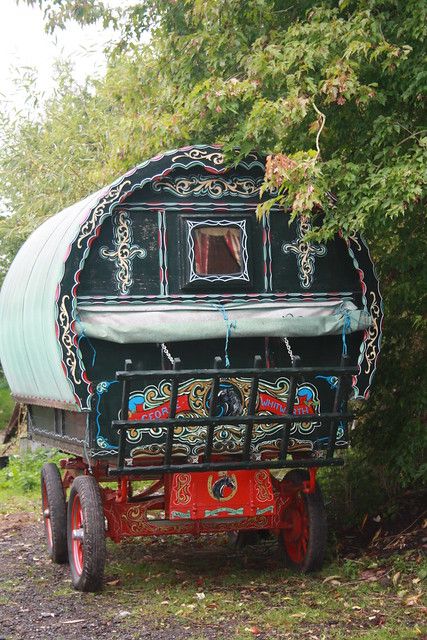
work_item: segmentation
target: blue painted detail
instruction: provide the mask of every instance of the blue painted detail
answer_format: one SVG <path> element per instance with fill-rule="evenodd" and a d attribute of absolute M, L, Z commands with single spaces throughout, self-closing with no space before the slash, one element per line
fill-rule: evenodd
<path fill-rule="evenodd" d="M 313 447 L 315 450 L 319 448 L 324 445 L 327 445 L 329 441 L 329 436 L 324 436 L 326 437 L 319 438 L 313 443 Z"/>
<path fill-rule="evenodd" d="M 230 362 L 228 353 L 228 349 L 229 339 L 231 335 L 231 331 L 237 327 L 236 321 L 230 321 L 227 311 L 223 304 L 213 304 L 213 306 L 216 310 L 220 311 L 223 317 L 224 321 L 226 325 L 226 332 L 224 352 L 225 360 L 225 367 L 228 368 L 230 367 Z"/>
<path fill-rule="evenodd" d="M 337 441 L 338 441 L 343 437 L 344 433 L 344 424 L 342 420 L 340 420 L 337 430 Z M 344 410 L 344 400 L 342 400 L 340 408 L 340 411 L 343 412 Z"/>
<path fill-rule="evenodd" d="M 348 353 L 346 338 L 346 333 L 351 331 L 351 324 L 350 315 L 348 311 L 349 310 L 344 310 L 344 320 L 342 332 L 342 355 L 347 357 Z"/>
<path fill-rule="evenodd" d="M 97 352 L 90 339 L 86 334 L 84 328 L 83 322 L 82 322 L 80 317 L 79 314 L 76 314 L 76 322 L 79 324 L 80 328 L 78 342 L 79 348 L 80 346 L 80 340 L 85 339 L 90 347 L 92 351 L 92 367 L 94 367 L 96 360 Z"/>
<path fill-rule="evenodd" d="M 128 406 L 129 408 L 129 412 L 132 413 L 136 411 L 137 407 L 137 405 L 141 404 L 145 405 L 145 398 L 144 394 L 140 393 L 137 393 L 129 398 L 129 402 Z"/>
<path fill-rule="evenodd" d="M 338 383 L 338 378 L 335 376 L 328 376 L 316 375 L 315 378 L 318 379 L 323 379 L 329 384 L 331 389 L 335 389 Z"/>
<path fill-rule="evenodd" d="M 191 519 L 191 515 L 190 511 L 183 512 L 179 511 L 173 511 L 171 512 L 171 516 L 172 518 L 183 519 Z"/>
<path fill-rule="evenodd" d="M 101 398 L 103 394 L 108 392 L 111 386 L 118 383 L 117 379 L 112 381 L 103 381 L 99 383 L 96 388 L 96 394 L 97 398 L 96 407 L 96 419 L 97 430 L 96 441 L 99 447 L 103 449 L 116 450 L 116 447 L 109 443 L 107 439 L 103 436 L 101 436 L 101 426 L 99 421 L 101 414 L 100 406 Z"/>
<path fill-rule="evenodd" d="M 314 396 L 312 389 L 308 386 L 302 386 L 298 388 L 297 392 L 297 396 L 300 398 L 305 398 L 307 402 L 311 400 L 315 397 Z"/>
<path fill-rule="evenodd" d="M 243 507 L 236 509 L 231 509 L 226 507 L 222 507 L 212 510 L 205 510 L 205 517 L 214 517 L 222 513 L 229 515 L 243 515 Z"/>
<path fill-rule="evenodd" d="M 216 417 L 239 415 L 242 413 L 244 406 L 244 401 L 238 388 L 233 384 L 229 382 L 221 382 L 219 385 L 219 390 L 217 400 L 217 404 L 215 416 Z M 206 400 L 206 408 L 208 412 L 210 408 L 211 393 Z"/>
<path fill-rule="evenodd" d="M 268 506 L 270 507 L 261 508 L 257 508 L 256 513 L 256 515 L 262 515 L 268 513 L 274 513 L 274 509 L 273 505 Z"/>

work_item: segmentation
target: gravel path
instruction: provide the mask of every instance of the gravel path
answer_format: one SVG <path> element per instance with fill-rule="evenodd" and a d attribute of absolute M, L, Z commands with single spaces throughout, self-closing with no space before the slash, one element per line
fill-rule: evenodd
<path fill-rule="evenodd" d="M 84 594 L 69 590 L 71 584 L 67 565 L 54 565 L 46 555 L 43 525 L 30 514 L 23 513 L 2 517 L 0 524 L 0 640 L 43 640 L 53 638 L 57 640 L 75 640 L 113 638 L 124 640 L 182 640 L 188 637 L 188 631 L 183 626 L 164 623 L 160 626 L 146 620 L 133 623 L 128 618 L 128 612 L 114 602 L 114 589 L 100 594 Z"/>

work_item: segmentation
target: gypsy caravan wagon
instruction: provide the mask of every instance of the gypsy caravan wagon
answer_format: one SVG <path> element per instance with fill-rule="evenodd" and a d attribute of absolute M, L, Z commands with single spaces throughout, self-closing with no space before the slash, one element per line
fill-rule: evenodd
<path fill-rule="evenodd" d="M 252 153 L 234 168 L 225 168 L 220 147 L 194 146 L 166 153 L 141 164 L 111 185 L 50 218 L 35 231 L 19 251 L 5 279 L 0 298 L 0 358 L 15 400 L 27 405 L 29 437 L 67 453 L 59 466 L 48 464 L 41 469 L 43 511 L 49 554 L 56 563 L 69 561 L 74 587 L 87 592 L 101 587 L 106 554 L 105 537 L 118 541 L 131 536 L 228 532 L 268 531 L 277 538 L 285 563 L 300 571 L 317 570 L 323 562 L 326 540 L 325 512 L 316 477 L 318 467 L 343 463 L 334 453 L 347 446 L 348 398 L 367 398 L 380 349 L 382 308 L 377 282 L 367 247 L 360 237 L 337 237 L 326 244 L 306 241 L 310 218 L 300 218 L 290 225 L 288 215 L 276 207 L 259 223 L 255 214 L 265 168 L 263 159 Z"/>

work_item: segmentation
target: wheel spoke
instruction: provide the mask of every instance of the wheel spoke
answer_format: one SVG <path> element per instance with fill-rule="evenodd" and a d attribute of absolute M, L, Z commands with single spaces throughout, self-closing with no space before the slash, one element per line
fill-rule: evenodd
<path fill-rule="evenodd" d="M 76 494 L 72 507 L 72 515 L 71 519 L 72 529 L 71 533 L 72 543 L 72 558 L 75 569 L 78 575 L 82 574 L 84 562 L 84 549 L 83 545 L 84 537 L 84 530 L 82 526 L 82 512 L 79 498 Z"/>

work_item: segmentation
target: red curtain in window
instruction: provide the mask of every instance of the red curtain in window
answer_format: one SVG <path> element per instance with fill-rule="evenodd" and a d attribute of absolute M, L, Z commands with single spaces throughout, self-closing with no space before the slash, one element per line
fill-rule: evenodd
<path fill-rule="evenodd" d="M 194 231 L 195 270 L 198 275 L 230 274 L 241 272 L 241 253 L 240 230 L 235 227 L 228 228 L 212 227 L 202 227 Z"/>
<path fill-rule="evenodd" d="M 228 248 L 231 254 L 235 261 L 239 265 L 240 269 L 242 265 L 241 255 L 241 251 L 240 232 L 238 228 L 228 229 L 225 236 L 225 240 Z"/>
<path fill-rule="evenodd" d="M 201 229 L 198 229 L 194 237 L 195 261 L 195 269 L 196 273 L 205 275 L 209 273 L 208 269 L 210 236 Z"/>

